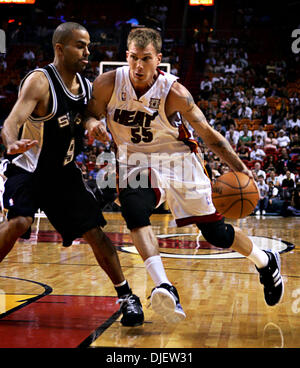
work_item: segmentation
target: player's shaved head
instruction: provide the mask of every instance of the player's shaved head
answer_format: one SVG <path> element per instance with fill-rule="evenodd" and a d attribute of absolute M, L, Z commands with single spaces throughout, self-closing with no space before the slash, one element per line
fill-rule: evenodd
<path fill-rule="evenodd" d="M 67 22 L 59 25 L 54 32 L 52 39 L 52 43 L 54 50 L 57 43 L 65 44 L 64 45 L 68 43 L 68 42 L 72 37 L 72 32 L 75 30 L 87 31 L 87 29 L 81 25 L 77 23 L 73 22 Z"/>

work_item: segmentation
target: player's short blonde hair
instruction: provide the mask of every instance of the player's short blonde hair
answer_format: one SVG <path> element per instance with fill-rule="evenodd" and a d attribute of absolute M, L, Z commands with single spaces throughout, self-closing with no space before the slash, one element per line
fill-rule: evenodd
<path fill-rule="evenodd" d="M 127 45 L 128 49 L 130 45 L 133 41 L 136 46 L 140 48 L 144 48 L 147 47 L 151 42 L 154 47 L 157 53 L 161 53 L 162 44 L 162 40 L 159 32 L 153 29 L 149 28 L 138 28 L 131 31 L 128 36 L 127 43 Z"/>

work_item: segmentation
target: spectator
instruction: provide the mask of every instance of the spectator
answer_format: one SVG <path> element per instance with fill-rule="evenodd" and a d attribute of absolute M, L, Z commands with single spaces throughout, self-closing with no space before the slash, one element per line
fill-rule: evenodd
<path fill-rule="evenodd" d="M 80 153 L 80 154 L 76 156 L 76 162 L 82 164 L 86 163 L 88 159 L 88 156 L 83 152 Z"/>
<path fill-rule="evenodd" d="M 91 189 L 94 194 L 96 193 L 97 189 L 98 189 L 97 184 L 95 179 L 91 173 L 90 173 L 87 180 L 86 179 L 86 183 L 90 189 Z"/>
<path fill-rule="evenodd" d="M 226 128 L 223 126 L 222 125 L 220 122 L 216 121 L 215 124 L 215 130 L 216 130 L 225 137 L 226 132 Z"/>
<path fill-rule="evenodd" d="M 266 98 L 261 91 L 260 91 L 257 96 L 256 95 L 253 102 L 254 106 L 265 106 L 267 105 L 267 101 Z"/>
<path fill-rule="evenodd" d="M 286 128 L 287 121 L 286 116 L 286 114 L 284 112 L 276 111 L 274 117 L 274 123 L 276 132 L 277 132 L 282 129 Z"/>
<path fill-rule="evenodd" d="M 254 98 L 255 98 L 253 94 L 253 90 L 251 89 L 248 90 L 246 90 L 244 101 L 244 102 L 249 105 L 247 106 L 253 107 L 254 103 Z"/>
<path fill-rule="evenodd" d="M 211 95 L 211 91 L 209 90 L 209 86 L 205 85 L 203 90 L 201 90 L 200 94 L 202 99 L 204 100 L 208 100 L 209 99 Z"/>
<path fill-rule="evenodd" d="M 264 142 L 265 141 L 267 137 L 267 133 L 268 132 L 264 131 L 264 124 L 260 124 L 258 128 L 259 129 L 254 130 L 253 135 L 256 140 L 257 135 L 258 136 L 261 136 Z"/>
<path fill-rule="evenodd" d="M 93 180 L 95 180 L 96 182 L 97 175 L 100 169 L 100 165 L 96 164 L 95 165 L 93 169 L 89 171 L 89 176 L 91 176 Z"/>
<path fill-rule="evenodd" d="M 265 184 L 267 184 L 269 188 L 268 195 L 269 203 L 272 204 L 272 199 L 276 198 L 277 196 L 278 198 L 279 190 L 276 186 L 275 186 L 273 181 L 271 180 L 270 180 Z"/>
<path fill-rule="evenodd" d="M 225 65 L 225 73 L 234 73 L 232 74 L 236 73 L 237 68 L 236 63 L 235 65 L 232 61 L 230 62 L 229 63 Z"/>
<path fill-rule="evenodd" d="M 250 148 L 245 145 L 246 144 L 242 142 L 240 146 L 237 151 L 237 153 L 240 159 L 244 161 L 245 160 L 249 161 L 250 159 Z"/>
<path fill-rule="evenodd" d="M 221 118 L 221 122 L 224 127 L 226 128 L 226 131 L 228 131 L 231 125 L 234 125 L 235 128 L 236 126 L 234 119 L 233 119 L 230 114 L 224 113 Z"/>
<path fill-rule="evenodd" d="M 242 103 L 241 107 L 239 108 L 237 113 L 239 118 L 241 119 L 244 118 L 251 119 L 252 117 L 252 109 L 248 106 L 246 106 L 246 103 Z"/>
<path fill-rule="evenodd" d="M 258 95 L 259 91 L 260 92 L 263 94 L 265 94 L 265 89 L 266 91 L 265 87 L 262 86 L 262 85 L 260 81 L 256 87 L 253 87 L 253 88 L 255 95 Z"/>
<path fill-rule="evenodd" d="M 23 59 L 29 61 L 33 60 L 35 59 L 35 55 L 33 51 L 29 48 L 27 48 L 25 52 L 23 54 Z"/>
<path fill-rule="evenodd" d="M 269 64 L 266 65 L 266 71 L 269 76 L 275 74 L 276 70 L 276 66 L 274 60 L 270 60 Z"/>
<path fill-rule="evenodd" d="M 212 113 L 209 113 L 207 116 L 207 120 L 211 126 L 214 126 L 216 120 Z"/>
<path fill-rule="evenodd" d="M 284 147 L 288 147 L 290 142 L 290 138 L 286 135 L 285 136 L 285 131 L 282 129 L 281 129 L 278 134 L 277 140 L 278 142 L 278 147 L 280 148 Z"/>
<path fill-rule="evenodd" d="M 210 81 L 208 76 L 205 76 L 204 80 L 201 81 L 200 86 L 201 91 L 204 91 L 207 86 L 207 90 L 210 91 L 212 90 L 212 82 Z"/>
<path fill-rule="evenodd" d="M 295 113 L 294 113 L 291 118 L 287 121 L 287 129 L 291 131 L 295 126 L 298 126 L 300 129 L 300 115 Z"/>
<path fill-rule="evenodd" d="M 280 171 L 278 171 L 278 169 L 276 170 L 281 173 L 278 176 L 278 178 L 280 182 L 280 186 L 282 186 L 282 182 L 285 177 L 286 179 L 286 171 L 290 171 L 291 173 L 291 177 L 294 181 L 295 179 L 295 175 L 292 171 L 288 166 L 284 166 L 282 170 Z"/>
<path fill-rule="evenodd" d="M 294 105 L 295 106 L 299 106 L 300 104 L 298 94 L 297 92 L 294 92 L 292 96 L 292 97 L 289 98 L 290 104 Z"/>
<path fill-rule="evenodd" d="M 179 67 L 177 63 L 176 64 L 172 64 L 171 69 L 171 74 L 175 75 L 177 76 L 179 71 Z"/>
<path fill-rule="evenodd" d="M 277 149 L 278 143 L 277 139 L 275 137 L 275 133 L 273 131 L 269 131 L 271 132 L 268 132 L 268 135 L 266 139 L 265 140 L 265 149 L 270 148 Z"/>
<path fill-rule="evenodd" d="M 240 136 L 239 132 L 235 129 L 235 124 L 230 124 L 229 130 L 226 131 L 225 137 L 234 148 L 237 148 Z"/>
<path fill-rule="evenodd" d="M 222 175 L 229 172 L 230 170 L 229 166 L 228 165 L 223 163 L 223 164 L 220 165 L 218 169 L 218 170 L 220 174 L 221 175 Z"/>
<path fill-rule="evenodd" d="M 285 188 L 294 188 L 295 186 L 295 175 L 288 170 L 287 169 L 285 176 L 284 174 L 281 186 Z"/>
<path fill-rule="evenodd" d="M 115 53 L 113 48 L 111 47 L 109 47 L 105 52 L 106 60 L 113 60 Z"/>
<path fill-rule="evenodd" d="M 253 171 L 258 179 L 260 175 L 261 176 L 262 176 L 265 181 L 266 177 L 266 173 L 265 171 L 261 169 L 261 163 L 257 162 L 255 162 L 254 166 Z"/>
<path fill-rule="evenodd" d="M 225 72 L 224 61 L 222 59 L 218 59 L 215 66 L 214 67 L 214 73 L 223 73 Z"/>
<path fill-rule="evenodd" d="M 263 161 L 266 156 L 266 155 L 263 149 L 259 148 L 258 148 L 256 143 L 254 143 L 252 151 L 250 153 L 250 159 L 253 160 L 258 160 Z"/>
<path fill-rule="evenodd" d="M 300 183 L 297 183 L 295 190 L 292 192 L 292 196 L 290 206 L 287 207 L 287 209 L 290 213 L 291 215 L 296 216 L 300 216 Z"/>
<path fill-rule="evenodd" d="M 210 166 L 211 176 L 211 180 L 213 181 L 218 177 L 220 176 L 220 173 L 218 169 L 218 161 L 216 161 L 212 159 L 211 158 L 208 162 L 209 168 Z"/>
<path fill-rule="evenodd" d="M 270 169 L 274 169 L 275 171 L 276 165 L 275 159 L 274 155 L 268 154 L 265 159 L 263 163 L 263 170 L 266 172 L 270 170 Z"/>
<path fill-rule="evenodd" d="M 285 175 L 286 170 L 288 170 L 293 171 L 294 167 L 292 161 L 291 163 L 290 157 L 286 148 L 282 148 L 276 164 L 276 166 L 277 172 L 283 175 Z"/>
<path fill-rule="evenodd" d="M 261 136 L 259 134 L 254 141 L 258 148 L 264 149 L 264 147 L 265 145 L 263 140 Z"/>
<path fill-rule="evenodd" d="M 240 136 L 239 141 L 241 144 L 242 142 L 244 143 L 248 146 L 250 146 L 252 141 L 252 131 L 250 130 L 249 129 L 247 124 L 245 124 L 244 123 L 243 128 L 240 132 Z"/>
<path fill-rule="evenodd" d="M 269 89 L 267 93 L 267 97 L 281 97 L 283 96 L 281 91 L 278 87 L 277 83 L 274 83 L 270 89 Z"/>
<path fill-rule="evenodd" d="M 272 168 L 268 169 L 268 174 L 266 179 L 266 183 L 269 184 L 270 181 L 272 181 L 275 187 L 276 186 L 278 189 L 281 185 L 281 181 L 279 177 L 276 173 L 275 168 Z"/>
<path fill-rule="evenodd" d="M 283 215 L 288 215 L 287 207 L 291 205 L 292 196 L 294 191 L 294 183 L 295 183 L 292 177 L 292 174 L 294 178 L 294 175 L 288 170 L 286 170 L 286 175 L 280 175 L 282 179 L 282 183 L 280 187 L 280 196 L 283 201 L 284 199 L 284 208 Z"/>
<path fill-rule="evenodd" d="M 263 118 L 263 125 L 274 124 L 274 116 L 271 108 L 268 108 L 267 113 Z"/>
<path fill-rule="evenodd" d="M 298 132 L 294 132 L 296 133 L 291 134 L 290 143 L 290 148 L 291 156 L 295 154 L 300 154 L 300 137 Z"/>
<path fill-rule="evenodd" d="M 254 211 L 254 215 L 255 213 L 256 215 L 257 211 L 260 211 L 260 214 L 264 215 L 268 206 L 268 202 L 269 198 L 268 199 L 269 186 L 265 183 L 264 176 L 262 175 L 258 175 L 258 179 L 257 186 L 259 190 L 260 197 L 257 205 Z"/>
<path fill-rule="evenodd" d="M 268 213 L 283 214 L 284 202 L 281 197 L 279 188 L 275 186 L 274 185 L 273 181 L 269 181 L 268 203 L 267 212 Z"/>

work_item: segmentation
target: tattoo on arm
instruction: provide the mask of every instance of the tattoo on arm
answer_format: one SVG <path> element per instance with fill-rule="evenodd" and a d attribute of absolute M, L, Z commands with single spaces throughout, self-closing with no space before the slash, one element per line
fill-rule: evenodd
<path fill-rule="evenodd" d="M 225 162 L 234 170 L 237 171 L 243 171 L 245 167 L 243 163 L 238 156 L 228 141 L 224 139 L 220 139 L 219 141 L 215 142 L 211 142 L 210 145 L 211 149 Z"/>
<path fill-rule="evenodd" d="M 188 113 L 192 111 L 195 105 L 195 104 L 194 100 L 192 96 L 188 91 L 188 95 L 185 98 L 187 103 L 188 109 L 185 111 Z"/>
<path fill-rule="evenodd" d="M 233 148 L 232 147 L 228 141 L 224 139 L 223 141 L 223 139 L 219 141 L 211 144 L 212 146 L 218 150 L 224 151 L 225 152 L 227 151 L 234 152 Z"/>

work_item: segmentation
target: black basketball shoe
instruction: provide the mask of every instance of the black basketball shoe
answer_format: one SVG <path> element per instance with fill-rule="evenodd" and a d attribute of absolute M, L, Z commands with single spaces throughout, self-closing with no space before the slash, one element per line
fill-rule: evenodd
<path fill-rule="evenodd" d="M 142 325 L 144 321 L 144 315 L 142 307 L 140 300 L 136 295 L 132 294 L 128 294 L 118 299 L 117 301 L 120 305 L 120 309 L 123 315 L 122 319 L 121 320 L 121 324 L 124 326 L 130 326 L 132 327 Z"/>
<path fill-rule="evenodd" d="M 269 256 L 269 262 L 267 266 L 263 268 L 259 269 L 256 267 L 260 275 L 260 283 L 264 285 L 264 294 L 266 303 L 270 306 L 274 306 L 280 302 L 283 296 L 284 292 L 284 285 L 282 277 L 280 273 L 280 257 L 278 252 L 270 250 L 263 250 Z"/>
<path fill-rule="evenodd" d="M 186 316 L 180 303 L 178 292 L 174 286 L 164 283 L 152 289 L 150 298 L 151 302 L 152 309 L 157 313 L 163 316 L 166 322 L 171 323 L 177 323 L 181 321 L 186 318 Z"/>

